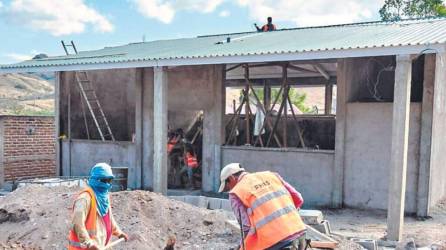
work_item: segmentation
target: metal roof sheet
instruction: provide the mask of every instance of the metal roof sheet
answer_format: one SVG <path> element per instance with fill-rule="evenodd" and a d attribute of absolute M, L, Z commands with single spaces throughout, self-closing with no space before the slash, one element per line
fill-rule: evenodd
<path fill-rule="evenodd" d="M 214 58 L 223 57 L 282 54 L 312 52 L 337 51 L 354 49 L 396 47 L 407 46 L 442 44 L 446 43 L 446 18 L 432 18 L 428 19 L 405 20 L 396 22 L 374 22 L 315 27 L 299 28 L 260 33 L 256 32 L 202 36 L 194 38 L 188 38 L 169 40 L 163 40 L 139 43 L 133 43 L 121 46 L 111 47 L 90 51 L 81 51 L 76 55 L 51 57 L 43 59 L 30 60 L 14 64 L 0 66 L 1 70 L 5 72 L 9 69 L 43 68 L 73 65 L 120 63 L 184 59 L 196 60 L 204 58 Z M 226 42 L 229 37 L 231 42 Z"/>

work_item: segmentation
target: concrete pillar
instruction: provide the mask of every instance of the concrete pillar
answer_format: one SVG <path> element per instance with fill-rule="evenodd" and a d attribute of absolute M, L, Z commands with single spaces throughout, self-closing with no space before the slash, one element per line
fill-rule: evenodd
<path fill-rule="evenodd" d="M 407 161 L 409 126 L 410 98 L 412 66 L 412 61 L 410 55 L 398 55 L 396 58 L 395 83 L 393 110 L 391 160 L 390 162 L 388 200 L 387 227 L 387 239 L 394 241 L 400 241 L 402 237 L 404 218 L 404 212 L 406 183 Z"/>
<path fill-rule="evenodd" d="M 55 109 L 54 118 L 55 132 L 54 136 L 55 140 L 55 158 L 56 176 L 62 176 L 61 165 L 61 140 L 59 137 L 61 133 L 60 132 L 60 89 L 61 73 L 59 72 L 55 72 L 55 94 L 54 105 Z"/>
<path fill-rule="evenodd" d="M 333 179 L 334 177 L 332 192 L 332 202 L 331 206 L 334 208 L 342 207 L 343 199 L 344 174 L 345 146 L 345 142 L 347 111 L 347 90 L 352 78 L 352 59 L 339 59 L 337 63 L 337 80 L 336 119 L 335 144 L 335 153 L 333 171 Z"/>
<path fill-rule="evenodd" d="M 332 104 L 333 88 L 333 84 L 329 82 L 327 82 L 325 86 L 325 114 L 327 115 L 331 114 Z"/>
<path fill-rule="evenodd" d="M 423 92 L 422 105 L 421 124 L 420 147 L 419 170 L 417 196 L 417 216 L 424 217 L 429 215 L 429 207 L 430 199 L 429 192 L 431 184 L 431 174 L 430 161 L 432 128 L 433 110 L 434 83 L 435 79 L 435 54 L 425 55 L 424 70 Z"/>
<path fill-rule="evenodd" d="M 154 141 L 153 184 L 153 191 L 162 194 L 167 194 L 167 144 L 168 116 L 167 97 L 168 99 L 167 91 L 168 87 L 167 72 L 165 68 L 161 67 L 155 67 L 154 70 Z"/>
<path fill-rule="evenodd" d="M 154 140 L 154 97 L 154 77 L 153 68 L 144 68 L 143 74 L 142 93 L 142 160 L 142 185 L 143 189 L 153 189 L 153 170 L 154 150 L 153 146 Z"/>
<path fill-rule="evenodd" d="M 143 131 L 142 127 L 143 123 L 143 94 L 142 69 L 136 69 L 135 72 L 135 95 L 135 136 L 134 141 L 136 149 L 135 156 L 135 166 L 132 173 L 133 179 L 132 181 L 129 180 L 128 186 L 132 188 L 142 188 L 142 163 L 143 151 L 142 153 L 143 148 L 142 143 L 143 145 Z"/>
<path fill-rule="evenodd" d="M 437 53 L 436 56 L 435 77 L 433 105 L 433 114 L 432 127 L 430 169 L 432 178 L 429 192 L 430 202 L 429 206 L 435 206 L 437 202 L 446 196 L 446 180 L 445 182 L 446 170 L 445 166 L 446 158 L 446 145 L 444 141 L 446 137 L 446 69 L 446 52 L 441 53 Z"/>
<path fill-rule="evenodd" d="M 5 175 L 4 156 L 4 125 L 3 118 L 0 118 L 0 138 L 2 138 L 0 141 L 0 189 L 4 187 L 3 186 L 5 181 Z"/>
<path fill-rule="evenodd" d="M 223 124 L 224 108 L 224 75 L 223 73 L 224 67 L 220 65 L 214 65 L 212 68 L 212 75 L 210 78 L 212 82 L 211 87 L 211 92 L 213 103 L 211 106 L 206 108 L 204 116 L 203 129 L 203 149 L 202 156 L 203 154 L 202 175 L 202 189 L 206 192 L 218 192 L 219 178 L 221 166 L 221 152 L 220 148 L 224 139 L 224 128 Z"/>

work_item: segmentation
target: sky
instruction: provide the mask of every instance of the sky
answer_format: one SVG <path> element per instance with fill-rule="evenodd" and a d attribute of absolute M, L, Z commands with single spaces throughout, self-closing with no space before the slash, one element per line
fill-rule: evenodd
<path fill-rule="evenodd" d="M 90 50 L 136 42 L 191 37 L 202 35 L 250 31 L 255 30 L 253 23 L 263 25 L 267 17 L 272 15 L 274 24 L 279 28 L 288 28 L 325 25 L 379 20 L 378 10 L 385 0 L 227 0 L 67 0 L 0 0 L 0 64 L 8 64 L 30 59 L 36 54 L 43 53 L 50 55 L 65 55 L 60 40 L 68 42 L 73 40 L 78 50 Z"/>

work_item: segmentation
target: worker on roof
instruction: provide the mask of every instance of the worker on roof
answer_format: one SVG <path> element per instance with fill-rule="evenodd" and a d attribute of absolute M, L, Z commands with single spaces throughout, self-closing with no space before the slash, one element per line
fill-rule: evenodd
<path fill-rule="evenodd" d="M 306 244 L 305 240 L 306 228 L 298 212 L 303 202 L 302 196 L 291 185 L 286 182 L 276 173 L 267 171 L 263 172 L 251 173 L 246 172 L 239 163 L 232 163 L 222 168 L 220 179 L 222 181 L 218 192 L 229 191 L 229 198 L 232 209 L 242 228 L 244 238 L 241 243 L 240 250 L 259 250 L 266 249 L 270 250 L 281 249 L 294 249 L 303 250 Z"/>
<path fill-rule="evenodd" d="M 79 193 L 74 202 L 72 218 L 72 225 L 69 232 L 69 241 L 68 250 L 80 250 L 82 249 L 97 250 L 104 248 L 111 240 L 112 235 L 128 240 L 128 236 L 120 230 L 114 219 L 111 208 L 109 193 L 112 187 L 111 183 L 114 177 L 110 165 L 103 163 L 98 163 L 91 169 L 87 187 Z"/>
<path fill-rule="evenodd" d="M 258 32 L 263 32 L 274 31 L 276 30 L 276 26 L 272 23 L 272 17 L 268 17 L 267 20 L 267 24 L 263 25 L 262 28 L 259 28 L 256 23 L 254 24 Z"/>

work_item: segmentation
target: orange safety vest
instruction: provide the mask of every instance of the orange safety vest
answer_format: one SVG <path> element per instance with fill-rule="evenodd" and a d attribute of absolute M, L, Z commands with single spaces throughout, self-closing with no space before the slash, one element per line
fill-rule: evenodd
<path fill-rule="evenodd" d="M 274 245 L 289 236 L 305 230 L 306 228 L 294 204 L 291 196 L 288 191 L 284 186 L 281 180 L 272 172 L 267 171 L 265 172 L 251 173 L 244 176 L 230 192 L 237 196 L 247 208 L 248 215 L 251 226 L 249 232 L 245 237 L 244 242 L 246 250 L 258 250 L 265 249 Z"/>
<path fill-rule="evenodd" d="M 178 140 L 176 137 L 173 138 L 168 141 L 167 151 L 169 155 L 170 153 L 173 149 L 176 144 L 177 144 Z"/>
<path fill-rule="evenodd" d="M 186 160 L 187 166 L 193 169 L 197 168 L 198 166 L 198 162 L 196 157 L 192 154 L 188 152 L 186 154 Z"/>
<path fill-rule="evenodd" d="M 90 238 L 95 239 L 96 235 L 97 209 L 96 198 L 95 199 L 94 191 L 89 187 L 79 193 L 79 195 L 85 192 L 89 194 L 91 198 L 91 202 L 90 209 L 87 216 L 85 223 L 85 226 L 90 237 Z M 82 250 L 86 248 L 82 248 L 81 244 L 75 232 L 74 233 L 74 228 L 71 228 L 69 233 L 68 242 L 69 240 L 68 250 Z"/>

